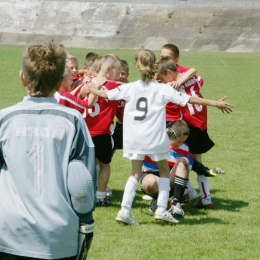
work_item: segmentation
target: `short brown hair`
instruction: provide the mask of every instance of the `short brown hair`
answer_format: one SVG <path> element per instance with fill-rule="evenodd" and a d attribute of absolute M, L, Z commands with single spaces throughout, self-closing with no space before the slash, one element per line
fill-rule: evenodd
<path fill-rule="evenodd" d="M 167 74 L 167 70 L 172 70 L 170 71 L 176 72 L 178 71 L 175 64 L 170 58 L 166 57 L 162 57 L 158 60 L 157 65 L 157 74 L 161 74 L 165 75 Z"/>
<path fill-rule="evenodd" d="M 84 66 L 86 66 L 88 68 L 93 66 L 94 62 L 99 56 L 98 54 L 93 52 L 90 52 L 86 54 L 84 61 Z"/>
<path fill-rule="evenodd" d="M 150 50 L 144 49 L 142 50 L 140 50 L 135 56 L 135 68 L 140 71 L 141 75 L 141 79 L 146 83 L 147 83 L 155 79 L 156 73 L 156 62 L 157 58 L 154 52 Z"/>
<path fill-rule="evenodd" d="M 185 136 L 189 136 L 190 134 L 190 130 L 188 124 L 183 120 L 175 120 L 177 121 L 173 121 L 167 124 L 166 130 L 169 137 L 170 138 L 176 139 L 178 137 Z M 173 132 L 168 130 L 171 129 L 172 129 L 175 136 L 175 138 L 173 138 L 172 133 Z"/>
<path fill-rule="evenodd" d="M 163 45 L 161 49 L 166 49 L 172 52 L 172 53 L 175 58 L 179 58 L 179 49 L 176 45 L 172 44 L 166 44 L 164 45 Z"/>
<path fill-rule="evenodd" d="M 57 45 L 51 42 L 37 41 L 37 42 L 29 44 L 23 54 L 22 63 L 22 68 L 28 91 L 30 96 L 37 97 L 45 97 L 49 96 L 49 93 L 55 89 L 59 81 L 62 77 L 65 69 L 66 53 L 63 45 Z"/>

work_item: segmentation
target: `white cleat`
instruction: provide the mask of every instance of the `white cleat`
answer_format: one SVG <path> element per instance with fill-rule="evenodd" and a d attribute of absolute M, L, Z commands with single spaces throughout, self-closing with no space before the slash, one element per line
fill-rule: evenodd
<path fill-rule="evenodd" d="M 182 208 L 181 207 L 180 203 L 178 203 L 174 206 L 173 204 L 169 210 L 173 216 L 178 217 L 184 217 L 185 214 Z"/>
<path fill-rule="evenodd" d="M 171 225 L 175 225 L 179 223 L 179 221 L 173 218 L 173 217 L 169 211 L 166 211 L 162 213 L 160 212 L 158 212 L 158 208 L 155 212 L 154 219 L 158 222 L 163 222 L 167 223 Z"/>
<path fill-rule="evenodd" d="M 119 211 L 116 217 L 116 221 L 120 224 L 129 225 L 139 225 L 139 224 L 130 213 L 124 215 L 120 212 L 122 211 Z"/>

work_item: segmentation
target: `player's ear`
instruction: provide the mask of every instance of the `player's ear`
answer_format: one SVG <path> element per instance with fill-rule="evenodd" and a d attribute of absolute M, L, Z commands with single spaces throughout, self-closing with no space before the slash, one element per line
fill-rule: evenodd
<path fill-rule="evenodd" d="M 27 85 L 26 80 L 25 82 L 24 74 L 22 70 L 19 71 L 19 76 L 23 86 L 24 87 L 28 86 Z"/>
<path fill-rule="evenodd" d="M 85 71 L 87 67 L 85 66 L 83 68 Z"/>
<path fill-rule="evenodd" d="M 179 59 L 178 57 L 176 58 L 174 58 L 174 63 L 177 64 Z"/>

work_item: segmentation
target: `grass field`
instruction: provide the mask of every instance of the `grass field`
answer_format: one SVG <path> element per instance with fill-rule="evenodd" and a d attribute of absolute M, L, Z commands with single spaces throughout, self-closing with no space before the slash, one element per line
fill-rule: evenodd
<path fill-rule="evenodd" d="M 203 156 L 203 163 L 209 167 L 220 167 L 226 170 L 225 175 L 210 179 L 210 188 L 215 208 L 211 211 L 197 210 L 191 208 L 189 204 L 182 206 L 186 214 L 178 226 L 169 226 L 156 223 L 148 210 L 149 202 L 143 201 L 140 187 L 138 188 L 131 213 L 141 225 L 136 227 L 116 225 L 115 217 L 119 209 L 125 183 L 130 173 L 130 162 L 122 157 L 122 150 L 117 151 L 111 165 L 112 172 L 109 186 L 113 192 L 111 199 L 114 203 L 114 207 L 106 208 L 97 208 L 94 213 L 95 219 L 95 236 L 88 259 L 95 260 L 109 259 L 114 260 L 141 260 L 154 259 L 158 260 L 223 259 L 260 259 L 260 219 L 260 190 L 259 141 L 260 119 L 259 115 L 260 87 L 259 73 L 260 63 L 260 53 L 201 53 L 181 52 L 180 64 L 196 68 L 199 74 L 204 80 L 202 91 L 203 97 L 211 99 L 218 99 L 225 95 L 229 96 L 226 101 L 236 105 L 232 114 L 223 114 L 220 110 L 213 108 L 208 108 L 208 131 L 210 136 L 216 144 L 208 153 Z M 25 46 L 14 46 L 0 45 L 0 108 L 14 104 L 22 99 L 26 92 L 19 82 L 18 72 L 21 67 L 21 56 Z M 138 73 L 133 68 L 133 58 L 136 51 L 128 50 L 92 50 L 101 54 L 113 53 L 128 61 L 130 65 L 130 81 L 138 79 Z M 84 55 L 90 50 L 80 49 L 67 49 L 79 59 L 79 67 L 83 66 Z M 195 173 L 191 171 L 191 181 L 198 191 Z"/>

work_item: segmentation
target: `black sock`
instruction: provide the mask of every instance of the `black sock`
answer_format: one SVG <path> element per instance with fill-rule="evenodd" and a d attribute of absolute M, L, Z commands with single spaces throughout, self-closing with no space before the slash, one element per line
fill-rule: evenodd
<path fill-rule="evenodd" d="M 176 205 L 177 203 L 181 203 L 182 198 L 188 181 L 188 179 L 184 179 L 178 176 L 175 176 L 174 191 L 174 196 L 173 205 Z"/>

